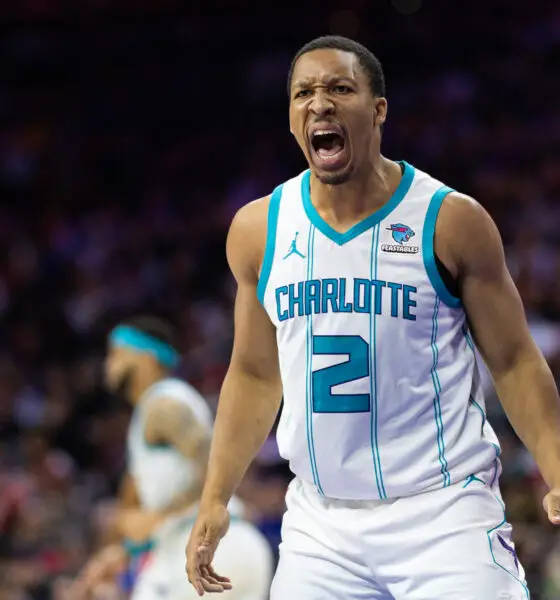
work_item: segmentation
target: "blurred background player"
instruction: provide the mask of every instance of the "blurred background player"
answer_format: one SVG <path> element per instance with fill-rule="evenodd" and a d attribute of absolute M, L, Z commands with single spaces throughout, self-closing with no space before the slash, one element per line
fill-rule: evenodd
<path fill-rule="evenodd" d="M 182 546 L 185 534 L 193 524 L 204 475 L 212 429 L 212 415 L 203 397 L 190 385 L 170 375 L 179 358 L 174 341 L 174 331 L 169 323 L 154 317 L 138 317 L 118 326 L 110 333 L 108 354 L 105 364 L 105 380 L 112 392 L 122 394 L 134 408 L 127 439 L 128 463 L 113 527 L 114 542 L 106 546 L 89 561 L 69 595 L 75 598 L 101 597 L 116 593 L 118 580 L 122 589 L 131 591 L 132 600 L 187 600 L 196 595 L 184 579 Z M 231 536 L 219 559 L 235 581 L 235 591 L 229 595 L 234 600 L 264 600 L 267 596 L 273 565 L 272 553 L 263 535 L 242 518 L 243 506 L 237 499 L 230 506 L 233 522 Z M 253 557 L 248 564 L 246 556 Z"/>

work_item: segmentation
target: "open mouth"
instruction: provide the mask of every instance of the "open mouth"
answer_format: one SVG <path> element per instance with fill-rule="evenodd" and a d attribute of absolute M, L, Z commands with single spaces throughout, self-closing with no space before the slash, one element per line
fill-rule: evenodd
<path fill-rule="evenodd" d="M 338 169 L 345 165 L 346 157 L 346 142 L 345 137 L 342 131 L 336 131 L 329 129 L 315 130 L 311 136 L 311 145 L 314 156 L 314 162 L 323 169 Z"/>

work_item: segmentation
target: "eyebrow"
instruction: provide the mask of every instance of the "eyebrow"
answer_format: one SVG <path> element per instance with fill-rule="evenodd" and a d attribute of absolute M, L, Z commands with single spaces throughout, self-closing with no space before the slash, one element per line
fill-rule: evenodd
<path fill-rule="evenodd" d="M 348 76 L 335 75 L 328 78 L 325 83 L 328 85 L 332 85 L 336 83 L 345 82 L 350 83 L 356 86 L 356 81 L 352 78 Z M 301 79 L 303 80 L 298 80 L 293 83 L 291 87 L 297 88 L 308 87 L 312 85 L 314 81 L 310 79 Z"/>

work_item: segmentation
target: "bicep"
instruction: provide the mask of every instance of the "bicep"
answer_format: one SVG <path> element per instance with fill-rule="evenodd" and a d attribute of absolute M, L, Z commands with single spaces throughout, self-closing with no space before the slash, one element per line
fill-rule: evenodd
<path fill-rule="evenodd" d="M 234 319 L 235 334 L 231 362 L 232 368 L 238 368 L 256 377 L 268 379 L 277 379 L 279 375 L 278 354 L 275 328 L 264 308 L 257 298 L 256 285 L 252 285 L 242 282 L 238 287 L 235 304 Z"/>
<path fill-rule="evenodd" d="M 496 377 L 505 372 L 522 356 L 531 354 L 537 349 L 528 328 L 523 305 L 516 287 L 507 268 L 502 244 L 497 228 L 485 210 L 478 206 L 472 206 L 470 228 L 476 232 L 462 253 L 460 285 L 461 295 L 473 337 L 493 376 Z"/>
<path fill-rule="evenodd" d="M 191 459 L 198 459 L 208 452 L 210 441 L 210 427 L 199 420 L 193 410 L 186 404 L 178 399 L 167 397 L 163 397 L 154 400 L 151 405 L 146 418 L 145 436 L 148 443 L 157 444 L 166 444 L 172 447 L 186 458 Z"/>
<path fill-rule="evenodd" d="M 234 339 L 230 370 L 241 370 L 246 374 L 261 379 L 279 381 L 278 353 L 275 328 L 264 308 L 257 297 L 258 272 L 266 241 L 266 227 L 267 203 L 263 200 L 247 205 L 241 209 L 232 222 L 227 241 L 227 258 L 233 275 L 237 283 L 237 289 L 234 314 Z"/>

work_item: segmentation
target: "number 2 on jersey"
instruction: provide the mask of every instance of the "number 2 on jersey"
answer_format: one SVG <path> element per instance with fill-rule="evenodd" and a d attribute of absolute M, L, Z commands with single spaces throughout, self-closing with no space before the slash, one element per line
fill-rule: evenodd
<path fill-rule="evenodd" d="M 312 374 L 312 399 L 313 413 L 343 413 L 370 412 L 370 394 L 334 394 L 332 388 L 336 386 L 370 376 L 370 361 L 369 344 L 359 335 L 337 335 L 331 336 L 315 335 L 312 341 L 312 350 L 314 355 L 348 355 L 347 361 L 316 370 Z"/>

